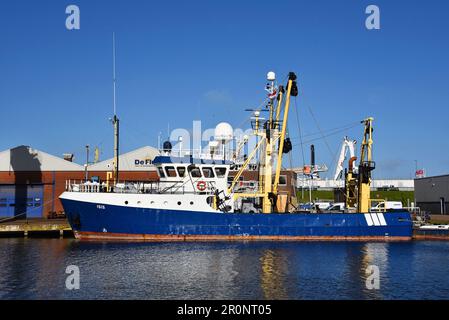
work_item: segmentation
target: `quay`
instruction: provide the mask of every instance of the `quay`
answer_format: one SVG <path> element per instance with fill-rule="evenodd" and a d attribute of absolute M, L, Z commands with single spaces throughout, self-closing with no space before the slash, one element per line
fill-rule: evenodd
<path fill-rule="evenodd" d="M 0 223 L 0 238 L 14 237 L 45 238 L 69 238 L 73 237 L 73 233 L 66 219 L 53 219 L 38 218 L 34 219 L 26 219 L 5 221 Z"/>

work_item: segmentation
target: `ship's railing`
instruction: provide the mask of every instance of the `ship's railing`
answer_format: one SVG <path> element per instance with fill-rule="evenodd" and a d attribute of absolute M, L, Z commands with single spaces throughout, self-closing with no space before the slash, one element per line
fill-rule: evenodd
<path fill-rule="evenodd" d="M 407 210 L 408 211 L 413 214 L 420 215 L 421 215 L 421 211 L 420 207 L 404 207 L 403 209 Z"/>
<path fill-rule="evenodd" d="M 234 190 L 237 193 L 244 193 L 255 192 L 259 190 L 259 185 L 258 181 L 252 180 L 250 181 L 240 181 L 235 185 Z"/>
<path fill-rule="evenodd" d="M 65 191 L 74 192 L 102 192 L 103 188 L 107 187 L 106 183 L 102 183 L 87 181 L 82 181 L 70 180 L 66 180 Z"/>
<path fill-rule="evenodd" d="M 154 182 L 132 181 L 126 181 L 118 182 L 115 184 L 104 182 L 99 183 L 99 182 L 68 180 L 66 180 L 65 191 L 74 192 L 101 193 L 113 192 L 114 193 L 130 193 L 134 194 L 138 193 L 155 194 L 195 194 L 199 193 L 204 194 L 214 194 L 215 190 L 215 183 L 212 181 L 207 181 L 205 190 L 200 191 L 196 190 L 189 185 L 186 185 L 185 181 L 180 181 L 162 182 L 158 181 Z"/>
<path fill-rule="evenodd" d="M 384 199 L 369 199 L 369 208 L 370 212 L 385 212 L 387 211 L 386 206 L 386 200 Z M 381 205 L 379 204 L 383 204 L 383 207 L 378 208 L 374 209 L 374 204 Z"/>
<path fill-rule="evenodd" d="M 232 149 L 226 149 L 224 152 L 221 148 L 217 149 L 212 153 L 208 152 L 204 152 L 204 149 L 177 149 L 175 148 L 168 153 L 163 150 L 159 150 L 162 155 L 168 155 L 174 157 L 185 157 L 185 156 L 189 157 L 191 156 L 196 159 L 213 160 L 227 160 L 231 161 L 236 166 L 242 166 L 246 159 L 244 155 L 236 154 L 236 151 Z M 258 165 L 254 163 L 251 163 L 252 168 L 253 167 Z"/>
<path fill-rule="evenodd" d="M 222 159 L 230 160 L 232 155 L 232 152 L 227 150 L 224 154 L 221 150 L 215 150 L 213 154 L 207 152 L 203 152 L 205 151 L 201 149 L 176 149 L 176 148 L 165 154 L 164 150 L 160 150 L 161 154 L 164 154 L 169 155 L 173 157 L 183 157 L 188 156 L 188 157 L 192 156 L 193 158 L 209 160 L 224 160 Z"/>

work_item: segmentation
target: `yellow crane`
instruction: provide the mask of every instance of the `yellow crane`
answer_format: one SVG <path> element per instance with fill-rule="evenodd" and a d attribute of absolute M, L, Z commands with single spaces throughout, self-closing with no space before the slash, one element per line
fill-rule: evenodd
<path fill-rule="evenodd" d="M 269 101 L 267 105 L 269 113 L 269 119 L 261 125 L 260 112 L 256 111 L 254 115 L 253 135 L 258 136 L 260 140 L 256 147 L 246 160 L 234 178 L 228 190 L 228 194 L 232 193 L 235 186 L 243 172 L 247 168 L 249 163 L 254 156 L 257 150 L 261 149 L 263 144 L 263 153 L 261 157 L 259 181 L 259 191 L 256 193 L 234 193 L 234 198 L 262 198 L 262 213 L 271 213 L 275 211 L 275 206 L 278 195 L 278 189 L 282 164 L 282 158 L 283 154 L 289 152 L 291 148 L 285 146 L 289 110 L 291 96 L 298 96 L 298 91 L 295 73 L 289 72 L 287 87 L 285 97 L 285 104 L 282 109 L 282 105 L 285 91 L 281 85 L 277 89 L 274 84 L 275 78 L 274 72 L 269 72 L 267 78 L 270 83 L 266 86 L 269 93 Z M 273 179 L 273 163 L 274 147 L 279 140 L 279 146 L 277 152 L 276 171 Z M 277 97 L 277 105 L 275 110 L 274 106 L 274 101 Z M 283 117 L 282 126 L 280 122 L 281 113 Z"/>
<path fill-rule="evenodd" d="M 372 136 L 373 128 L 372 123 L 374 119 L 371 116 L 361 121 L 364 125 L 364 129 L 363 140 L 361 146 L 361 154 L 357 172 L 355 172 L 354 164 L 358 157 L 353 157 L 349 160 L 348 171 L 345 176 L 345 190 L 346 208 L 349 210 L 354 209 L 357 204 L 357 212 L 362 213 L 367 213 L 370 209 L 370 198 L 371 176 L 371 171 L 375 169 L 375 163 L 372 159 L 372 148 L 373 140 Z"/>
<path fill-rule="evenodd" d="M 373 130 L 372 123 L 374 119 L 370 117 L 363 120 L 362 123 L 364 123 L 364 134 L 362 143 L 361 148 L 361 153 L 360 162 L 358 170 L 358 180 L 357 203 L 357 211 L 361 213 L 369 212 L 370 206 L 370 195 L 371 175 L 371 171 L 375 169 L 375 163 L 372 159 L 372 146 L 373 142 L 372 135 Z"/>

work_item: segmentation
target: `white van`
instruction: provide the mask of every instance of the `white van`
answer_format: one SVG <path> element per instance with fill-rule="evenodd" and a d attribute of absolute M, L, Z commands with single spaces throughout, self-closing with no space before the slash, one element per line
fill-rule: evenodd
<path fill-rule="evenodd" d="M 402 202 L 400 201 L 384 201 L 386 202 L 381 202 L 376 205 L 377 206 L 371 207 L 371 211 L 374 212 L 382 212 L 387 211 L 398 210 L 403 209 Z"/>
<path fill-rule="evenodd" d="M 343 212 L 345 207 L 345 203 L 343 202 L 337 202 L 335 203 L 334 203 L 327 208 L 326 211 L 335 212 Z"/>
<path fill-rule="evenodd" d="M 330 202 L 320 201 L 321 202 L 316 202 L 314 203 L 314 207 L 317 208 L 317 206 L 319 210 L 325 210 L 330 206 Z"/>

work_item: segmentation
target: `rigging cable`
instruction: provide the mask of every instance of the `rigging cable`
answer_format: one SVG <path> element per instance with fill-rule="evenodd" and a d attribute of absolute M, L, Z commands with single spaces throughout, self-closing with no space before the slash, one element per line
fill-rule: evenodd
<path fill-rule="evenodd" d="M 295 107 L 296 118 L 297 122 L 299 135 L 301 149 L 302 159 L 303 163 L 302 161 L 303 169 L 305 165 L 305 158 L 303 144 L 301 128 L 299 118 L 299 113 L 297 105 L 297 100 L 296 98 L 294 99 Z"/>
<path fill-rule="evenodd" d="M 326 133 L 326 136 L 328 136 L 341 131 L 352 128 L 359 125 L 361 123 L 359 121 L 350 123 L 337 127 L 336 127 L 329 129 L 322 130 L 322 133 Z M 304 138 L 307 137 L 312 137 L 318 135 L 320 135 L 320 132 L 315 132 L 313 133 L 304 134 L 302 137 Z M 291 139 L 297 139 L 295 138 L 297 137 L 293 138 Z M 315 139 L 317 138 L 312 138 Z"/>
<path fill-rule="evenodd" d="M 338 133 L 344 132 L 350 129 L 359 125 L 359 121 L 358 123 L 351 126 L 343 127 L 341 129 L 333 131 L 328 134 L 324 135 L 324 137 L 328 137 L 334 135 Z M 304 141 L 302 142 L 305 144 L 315 141 L 323 139 L 323 137 L 319 137 L 315 138 Z M 294 146 L 300 145 L 299 144 L 299 143 L 294 144 Z M 305 137 L 304 135 L 303 137 Z"/>

